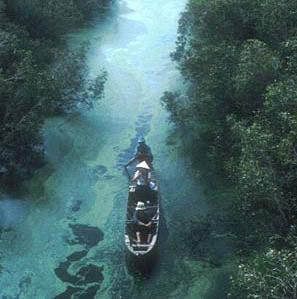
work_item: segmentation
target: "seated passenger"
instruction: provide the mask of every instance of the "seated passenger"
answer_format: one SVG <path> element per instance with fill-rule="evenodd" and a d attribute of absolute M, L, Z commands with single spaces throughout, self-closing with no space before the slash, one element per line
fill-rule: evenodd
<path fill-rule="evenodd" d="M 137 241 L 136 239 L 137 244 L 141 244 L 141 235 L 146 235 L 147 233 L 147 238 L 146 242 L 149 243 L 151 242 L 152 234 L 151 232 L 152 222 L 144 203 L 139 201 L 134 212 L 133 218 L 136 228 L 136 235 Z"/>
<path fill-rule="evenodd" d="M 135 192 L 137 200 L 143 201 L 145 202 L 149 200 L 150 200 L 150 189 L 149 184 L 151 177 L 150 166 L 149 168 L 148 164 L 144 161 L 142 162 L 136 166 L 137 170 L 134 175 L 131 182 L 136 181 L 136 188 Z"/>

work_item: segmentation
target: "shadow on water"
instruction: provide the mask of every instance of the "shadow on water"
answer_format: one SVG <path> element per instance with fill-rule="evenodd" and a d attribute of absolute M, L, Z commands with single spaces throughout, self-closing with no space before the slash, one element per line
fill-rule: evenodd
<path fill-rule="evenodd" d="M 159 261 L 160 257 L 159 253 L 159 249 L 157 246 L 149 255 L 141 258 L 136 257 L 127 252 L 126 255 L 126 262 L 128 273 L 134 277 L 137 281 L 146 280 L 152 277 L 158 270 L 160 264 Z"/>

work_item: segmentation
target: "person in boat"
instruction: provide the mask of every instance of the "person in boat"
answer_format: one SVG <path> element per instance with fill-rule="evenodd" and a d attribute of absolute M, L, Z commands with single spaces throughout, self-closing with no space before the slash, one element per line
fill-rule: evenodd
<path fill-rule="evenodd" d="M 132 178 L 132 182 L 136 182 L 136 187 L 135 191 L 136 199 L 138 200 L 145 201 L 145 202 L 150 200 L 150 189 L 149 185 L 151 180 L 151 170 L 149 166 L 146 162 L 147 161 L 142 161 L 142 162 L 135 166 L 137 170 Z"/>
<path fill-rule="evenodd" d="M 152 168 L 153 157 L 151 149 L 146 143 L 144 137 L 140 137 L 138 140 L 138 144 L 133 158 L 128 161 L 125 165 L 125 169 L 135 161 L 141 162 L 142 161 L 146 161 Z"/>
<path fill-rule="evenodd" d="M 148 245 L 151 241 L 152 237 L 152 231 L 151 233 L 152 225 L 152 221 L 150 216 L 145 206 L 144 202 L 138 201 L 133 216 L 133 220 L 135 224 L 136 228 L 135 230 L 136 232 L 136 240 L 137 244 L 141 244 L 141 236 L 143 235 L 147 235 L 146 243 L 147 241 Z"/>
<path fill-rule="evenodd" d="M 151 178 L 151 170 L 149 166 L 146 161 L 142 161 L 142 162 L 136 165 L 136 169 L 137 169 L 133 177 L 132 176 L 132 181 L 136 181 L 137 186 L 148 186 L 149 183 Z"/>

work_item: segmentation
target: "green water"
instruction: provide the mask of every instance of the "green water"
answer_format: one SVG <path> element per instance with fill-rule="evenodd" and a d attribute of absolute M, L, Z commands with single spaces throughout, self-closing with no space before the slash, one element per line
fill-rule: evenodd
<path fill-rule="evenodd" d="M 68 37 L 69 44 L 74 47 L 84 41 L 90 42 L 88 60 L 91 77 L 96 75 L 102 66 L 108 71 L 105 98 L 94 110 L 66 118 L 56 118 L 48 120 L 44 128 L 47 165 L 36 172 L 32 180 L 26 182 L 14 199 L 6 196 L 0 210 L 6 229 L 1 232 L 0 249 L 0 298 L 56 298 L 110 298 L 178 298 L 225 298 L 224 289 L 228 276 L 228 262 L 230 250 L 224 241 L 214 239 L 209 232 L 205 238 L 192 228 L 191 223 L 199 221 L 211 212 L 204 199 L 202 189 L 189 174 L 190 163 L 168 139 L 172 132 L 166 113 L 159 102 L 164 90 L 174 89 L 180 85 L 181 77 L 168 56 L 174 50 L 179 16 L 185 7 L 186 0 L 130 0 L 120 3 L 119 14 L 104 22 L 82 30 Z M 146 275 L 132 272 L 127 265 L 123 238 L 127 187 L 127 180 L 121 167 L 134 150 L 135 138 L 143 133 L 155 156 L 154 164 L 160 178 L 162 196 L 163 220 L 159 259 L 155 263 L 152 272 Z M 82 237 L 69 225 L 80 225 Z M 89 279 L 83 272 L 91 273 Z"/>

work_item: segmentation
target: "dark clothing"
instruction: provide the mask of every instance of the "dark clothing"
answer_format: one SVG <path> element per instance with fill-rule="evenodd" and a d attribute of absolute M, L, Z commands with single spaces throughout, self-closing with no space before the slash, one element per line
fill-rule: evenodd
<path fill-rule="evenodd" d="M 148 234 L 151 230 L 151 228 L 144 226 L 138 223 L 141 222 L 147 224 L 151 221 L 151 217 L 148 212 L 148 210 L 135 210 L 133 217 L 133 219 L 136 225 L 135 226 L 136 232 L 139 232 L 144 234 Z"/>
<path fill-rule="evenodd" d="M 148 224 L 151 220 L 151 218 L 149 214 L 147 209 L 143 210 L 135 210 L 133 217 L 134 222 L 137 224 L 140 222 L 145 223 L 143 224 Z"/>
<path fill-rule="evenodd" d="M 149 163 L 152 163 L 153 161 L 153 157 L 152 152 L 150 148 L 147 144 L 143 143 L 139 143 L 136 149 L 135 155 L 134 156 L 139 160 L 148 160 Z"/>
<path fill-rule="evenodd" d="M 134 156 L 130 161 L 129 159 L 128 163 L 124 166 L 127 167 L 135 161 L 137 160 L 139 162 L 146 161 L 148 165 L 152 168 L 153 156 L 151 150 L 149 146 L 142 142 L 140 143 L 138 143 L 136 150 L 134 154 Z"/>
<path fill-rule="evenodd" d="M 150 201 L 152 196 L 151 195 L 151 191 L 149 187 L 150 186 L 144 185 L 137 185 L 135 191 L 135 196 L 137 200 L 137 202 L 140 201 L 145 202 Z"/>

